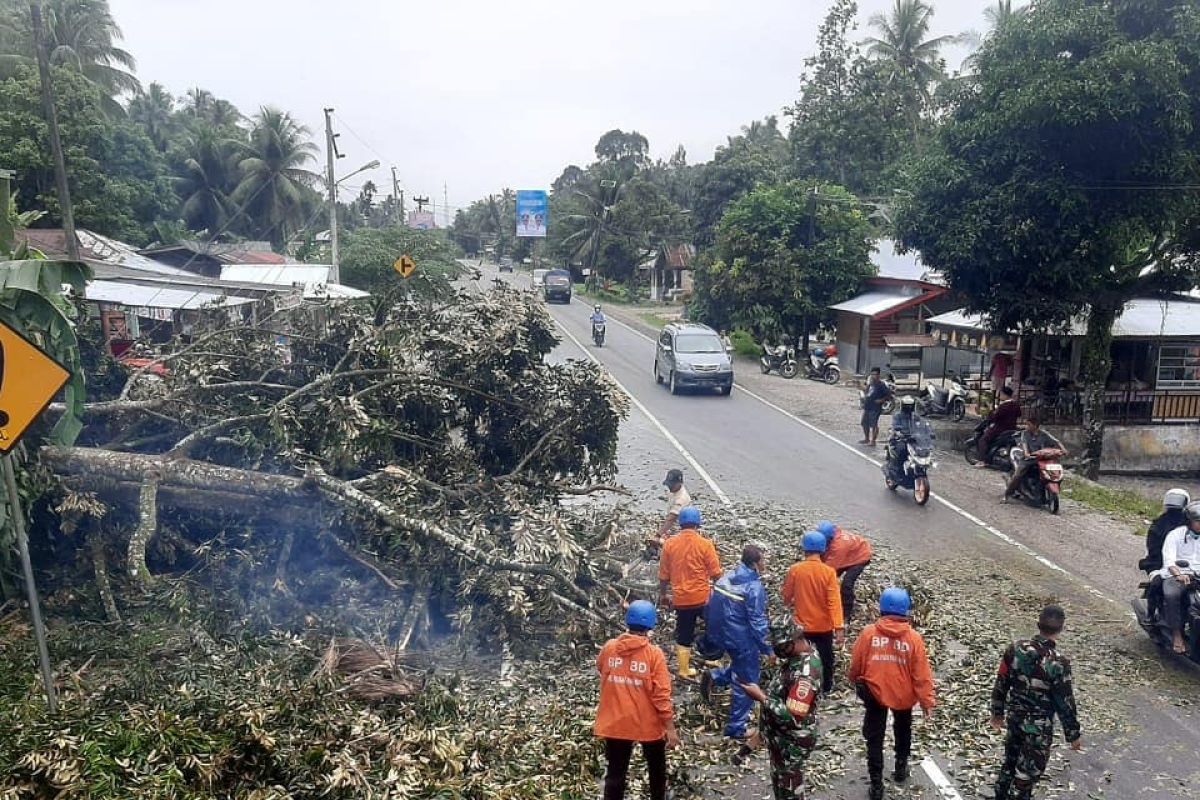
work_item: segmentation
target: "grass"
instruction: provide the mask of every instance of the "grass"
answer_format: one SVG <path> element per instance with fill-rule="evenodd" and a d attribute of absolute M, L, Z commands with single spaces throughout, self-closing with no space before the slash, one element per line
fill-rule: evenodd
<path fill-rule="evenodd" d="M 1067 498 L 1083 504 L 1098 511 L 1139 523 L 1153 519 L 1161 512 L 1160 505 L 1133 490 L 1110 488 L 1074 477 L 1069 476 L 1063 485 L 1063 495 Z"/>

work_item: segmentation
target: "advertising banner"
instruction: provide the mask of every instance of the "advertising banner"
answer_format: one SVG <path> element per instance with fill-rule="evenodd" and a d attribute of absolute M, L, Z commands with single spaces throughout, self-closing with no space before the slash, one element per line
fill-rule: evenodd
<path fill-rule="evenodd" d="M 548 196 L 545 190 L 518 190 L 516 200 L 517 228 L 516 235 L 520 237 L 543 238 L 547 237 L 548 211 Z"/>

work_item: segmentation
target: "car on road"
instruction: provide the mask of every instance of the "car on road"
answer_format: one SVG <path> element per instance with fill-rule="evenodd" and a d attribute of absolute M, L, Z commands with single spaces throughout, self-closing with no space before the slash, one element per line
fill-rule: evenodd
<path fill-rule="evenodd" d="M 536 291 L 540 291 L 542 288 L 544 279 L 550 270 L 544 269 L 536 269 L 532 271 L 531 288 Z"/>
<path fill-rule="evenodd" d="M 514 272 L 514 263 L 511 257 L 506 256 L 501 259 L 499 266 L 499 272 Z"/>
<path fill-rule="evenodd" d="M 542 282 L 544 297 L 547 303 L 559 301 L 570 304 L 572 295 L 572 281 L 570 272 L 566 270 L 556 269 L 547 272 Z"/>
<path fill-rule="evenodd" d="M 734 376 L 731 354 L 719 334 L 710 327 L 696 323 L 679 322 L 666 325 L 658 336 L 654 366 L 655 383 L 667 383 L 672 394 L 677 394 L 688 388 L 714 388 L 727 397 L 732 391 Z"/>

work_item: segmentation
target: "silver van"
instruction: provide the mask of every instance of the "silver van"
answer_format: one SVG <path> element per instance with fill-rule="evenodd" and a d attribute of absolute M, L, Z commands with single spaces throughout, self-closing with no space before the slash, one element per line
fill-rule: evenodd
<path fill-rule="evenodd" d="M 701 324 L 680 322 L 668 324 L 660 333 L 657 341 L 654 369 L 656 383 L 667 383 L 672 394 L 677 394 L 687 388 L 717 389 L 721 394 L 728 396 L 731 392 L 734 380 L 732 358 L 719 334 L 713 329 Z"/>

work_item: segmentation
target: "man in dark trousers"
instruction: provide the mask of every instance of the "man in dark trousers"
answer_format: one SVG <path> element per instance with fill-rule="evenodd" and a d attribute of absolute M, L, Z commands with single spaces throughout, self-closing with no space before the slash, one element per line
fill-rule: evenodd
<path fill-rule="evenodd" d="M 1065 612 L 1058 605 L 1047 605 L 1038 619 L 1039 633 L 1031 639 L 1019 641 L 1009 646 L 1002 658 L 992 693 L 991 708 L 991 725 L 998 731 L 1006 731 L 1005 757 L 996 782 L 995 800 L 1030 800 L 1035 785 L 1045 771 L 1053 736 L 1053 718 L 1058 714 L 1066 740 L 1074 751 L 1082 750 L 1082 741 L 1073 692 L 1070 660 L 1057 650 L 1056 641 L 1065 626 Z"/>
<path fill-rule="evenodd" d="M 1163 545 L 1169 533 L 1179 527 L 1186 525 L 1187 520 L 1183 510 L 1191 503 L 1189 493 L 1181 488 L 1172 488 L 1165 493 L 1163 501 L 1163 513 L 1156 518 L 1148 529 L 1146 540 L 1147 556 L 1139 560 L 1138 567 L 1152 576 L 1147 592 L 1148 610 L 1152 617 L 1156 617 L 1162 610 L 1163 600 L 1162 577 L 1158 574 L 1164 566 L 1162 558 Z"/>
<path fill-rule="evenodd" d="M 1000 401 L 988 418 L 988 426 L 978 443 L 978 453 L 981 463 L 977 464 L 977 468 L 984 468 L 988 466 L 986 459 L 991 443 L 1000 435 L 1017 429 L 1021 413 L 1021 408 L 1018 401 L 1014 399 L 1014 392 L 1011 387 L 1005 386 L 999 390 Z"/>
<path fill-rule="evenodd" d="M 876 367 L 871 369 L 864 395 L 861 421 L 864 437 L 859 443 L 873 447 L 876 446 L 879 429 L 879 419 L 882 413 L 884 403 L 893 394 L 891 388 L 881 379 L 880 368 Z"/>

